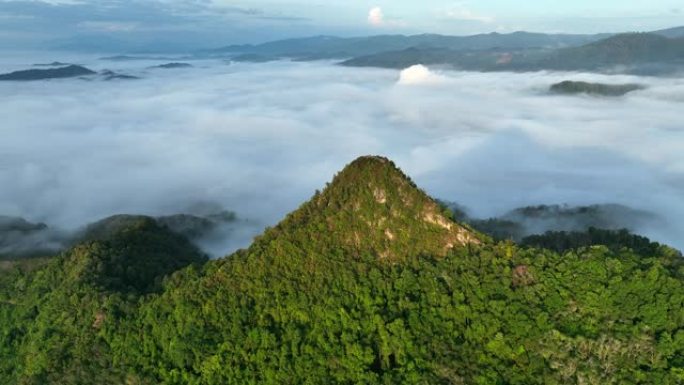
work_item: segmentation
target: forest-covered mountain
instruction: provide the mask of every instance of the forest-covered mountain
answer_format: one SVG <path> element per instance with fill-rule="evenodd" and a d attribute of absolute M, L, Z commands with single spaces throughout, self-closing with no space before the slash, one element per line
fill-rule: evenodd
<path fill-rule="evenodd" d="M 652 75 L 677 73 L 684 70 L 684 38 L 680 37 L 669 38 L 655 33 L 629 33 L 611 36 L 582 45 L 553 49 L 546 47 L 532 47 L 525 49 L 513 49 L 500 47 L 484 50 L 458 50 L 441 47 L 412 47 L 400 50 L 381 52 L 352 58 L 341 63 L 346 66 L 396 68 L 404 68 L 416 64 L 449 66 L 458 69 L 480 71 L 528 71 L 549 70 L 617 72 Z"/>
<path fill-rule="evenodd" d="M 402 35 L 388 35 L 348 38 L 324 36 L 282 40 L 255 45 L 234 45 L 200 53 L 199 56 L 226 56 L 235 61 L 260 62 L 284 59 L 306 61 L 310 60 L 333 59 L 343 60 L 342 65 L 360 67 L 406 68 L 416 64 L 449 66 L 457 69 L 479 71 L 526 71 L 553 70 L 618 72 L 651 75 L 666 75 L 681 71 L 684 66 L 684 28 L 680 27 L 644 33 L 596 34 L 592 35 L 554 34 L 519 32 L 505 34 L 495 33 L 466 36 L 451 36 L 431 34 L 406 36 Z"/>
<path fill-rule="evenodd" d="M 677 38 L 684 37 L 684 27 L 672 27 L 674 28 L 670 28 L 657 31 L 653 32 L 659 35 L 671 38 Z"/>
<path fill-rule="evenodd" d="M 582 94 L 602 96 L 622 96 L 634 91 L 642 90 L 646 87 L 638 84 L 614 84 L 594 83 L 578 81 L 564 81 L 552 85 L 549 89 L 551 93 L 571 95 L 576 94 Z"/>
<path fill-rule="evenodd" d="M 58 67 L 43 69 L 32 69 L 15 71 L 10 73 L 0 74 L 0 81 L 25 81 L 36 80 L 55 79 L 77 77 L 97 74 L 96 72 L 84 67 L 77 65 L 66 65 Z"/>
<path fill-rule="evenodd" d="M 572 47 L 558 50 L 539 61 L 536 66 L 546 69 L 573 70 L 609 70 L 618 66 L 653 66 L 654 71 L 658 65 L 679 65 L 679 71 L 684 67 L 684 38 L 668 38 L 657 34 L 645 33 L 633 33 L 613 36 L 609 38 L 578 47 Z"/>
<path fill-rule="evenodd" d="M 93 79 L 96 74 L 103 80 L 128 80 L 139 79 L 138 77 L 119 73 L 109 70 L 100 71 L 99 73 L 82 66 L 57 62 L 33 65 L 35 67 L 48 67 L 46 68 L 35 68 L 10 72 L 11 73 L 0 74 L 0 81 L 30 81 L 71 78 Z"/>
<path fill-rule="evenodd" d="M 183 213 L 158 217 L 154 218 L 140 215 L 116 215 L 108 217 L 75 230 L 67 231 L 62 229 L 51 227 L 44 223 L 32 223 L 23 218 L 4 216 L 0 216 L 0 261 L 9 261 L 26 258 L 38 258 L 52 255 L 80 243 L 104 239 L 141 220 L 150 220 L 167 229 L 171 232 L 185 237 L 196 245 L 208 240 L 227 237 L 228 225 L 237 222 L 235 213 L 223 210 L 216 210 L 208 213 L 187 214 Z"/>
<path fill-rule="evenodd" d="M 499 243 L 452 219 L 452 213 L 423 192 L 390 161 L 379 157 L 361 157 L 342 170 L 326 188 L 257 239 L 248 249 L 210 262 L 184 238 L 153 219 L 135 218 L 42 263 L 19 264 L 0 272 L 0 382 L 23 384 L 320 384 L 343 383 L 378 384 L 676 384 L 684 382 L 684 266 L 680 252 L 622 231 L 594 230 L 588 234 L 550 233 L 521 246 L 509 241 Z"/>
<path fill-rule="evenodd" d="M 524 32 L 516 32 L 508 34 L 494 33 L 467 36 L 452 36 L 435 34 L 407 35 L 386 35 L 346 38 L 330 36 L 322 36 L 274 41 L 256 45 L 232 45 L 216 49 L 207 53 L 217 54 L 251 55 L 242 57 L 248 61 L 258 58 L 271 60 L 285 58 L 300 60 L 343 59 L 353 57 L 414 48 L 436 48 L 459 51 L 500 49 L 554 48 L 580 45 L 598 40 L 609 35 L 548 34 Z"/>

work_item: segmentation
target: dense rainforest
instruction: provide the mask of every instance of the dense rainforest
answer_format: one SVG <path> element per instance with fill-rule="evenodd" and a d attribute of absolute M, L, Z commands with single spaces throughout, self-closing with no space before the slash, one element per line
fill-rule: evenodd
<path fill-rule="evenodd" d="M 451 219 L 453 215 L 415 186 L 389 159 L 363 156 L 341 171 L 326 188 L 261 236 L 247 249 L 218 260 L 209 260 L 183 236 L 150 218 L 138 217 L 105 236 L 88 240 L 53 258 L 20 261 L 0 268 L 0 380 L 4 384 L 630 384 L 684 384 L 684 265 L 679 251 L 623 231 L 593 229 L 586 233 L 556 232 L 526 238 L 520 243 L 497 241 Z"/>

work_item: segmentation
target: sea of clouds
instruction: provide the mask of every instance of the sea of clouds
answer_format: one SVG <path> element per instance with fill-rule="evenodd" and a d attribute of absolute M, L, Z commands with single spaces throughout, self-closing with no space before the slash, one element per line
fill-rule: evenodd
<path fill-rule="evenodd" d="M 207 202 L 235 211 L 247 224 L 211 250 L 219 255 L 247 245 L 252 237 L 300 205 L 358 155 L 377 154 L 391 158 L 432 196 L 466 205 L 476 217 L 497 216 L 513 208 L 533 204 L 573 204 L 616 203 L 652 212 L 664 219 L 661 227 L 632 229 L 658 240 L 684 248 L 684 94 L 684 79 L 569 73 L 475 73 L 413 67 L 403 71 L 341 67 L 328 62 L 231 63 L 219 60 L 193 61 L 193 68 L 167 70 L 147 68 L 166 61 L 106 61 L 91 57 L 37 57 L 10 55 L 0 61 L 1 72 L 25 68 L 35 63 L 55 60 L 77 62 L 96 70 L 108 69 L 142 77 L 138 80 L 115 81 L 72 79 L 29 82 L 0 82 L 0 215 L 18 216 L 66 229 L 74 229 L 107 216 L 120 213 L 159 215 L 178 213 Z M 549 85 L 568 79 L 612 83 L 641 83 L 649 88 L 617 98 L 549 95 Z"/>

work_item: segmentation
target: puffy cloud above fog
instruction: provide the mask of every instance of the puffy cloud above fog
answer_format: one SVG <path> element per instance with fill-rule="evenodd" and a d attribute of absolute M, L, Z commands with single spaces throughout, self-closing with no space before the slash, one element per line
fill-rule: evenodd
<path fill-rule="evenodd" d="M 322 63 L 225 64 L 221 62 L 197 62 L 195 68 L 170 71 L 145 70 L 152 62 L 130 62 L 110 69 L 143 76 L 144 80 L 129 82 L 88 82 L 75 79 L 49 82 L 0 84 L 0 113 L 4 118 L 0 157 L 0 214 L 24 216 L 32 220 L 74 227 L 115 213 L 170 214 L 198 202 L 216 202 L 263 226 L 272 224 L 309 197 L 347 163 L 360 154 L 388 155 L 432 195 L 470 206 L 478 216 L 495 215 L 525 204 L 554 203 L 584 204 L 613 202 L 653 211 L 672 221 L 670 230 L 657 233 L 658 239 L 674 242 L 682 231 L 684 184 L 684 158 L 680 152 L 684 137 L 680 111 L 684 98 L 684 80 L 577 74 L 535 73 L 531 74 L 440 72 L 418 67 L 402 71 L 348 68 Z M 550 84 L 569 78 L 588 81 L 644 83 L 650 87 L 622 98 L 567 97 L 547 95 L 546 90 Z M 112 64 L 85 58 L 48 58 L 83 63 L 99 70 Z"/>
<path fill-rule="evenodd" d="M 401 30 L 405 29 L 408 25 L 403 19 L 395 18 L 388 18 L 386 17 L 382 8 L 377 5 L 369 10 L 367 18 L 367 21 L 370 26 L 376 28 L 382 27 L 387 28 L 393 28 Z"/>
<path fill-rule="evenodd" d="M 441 79 L 440 76 L 434 73 L 427 67 L 423 65 L 419 64 L 418 65 L 414 65 L 401 71 L 399 77 L 398 84 L 403 85 L 409 85 L 432 84 L 438 83 Z"/>
<path fill-rule="evenodd" d="M 368 15 L 368 23 L 372 25 L 373 26 L 381 26 L 384 22 L 384 16 L 383 12 L 381 8 L 376 6 L 376 7 L 371 8 Z"/>

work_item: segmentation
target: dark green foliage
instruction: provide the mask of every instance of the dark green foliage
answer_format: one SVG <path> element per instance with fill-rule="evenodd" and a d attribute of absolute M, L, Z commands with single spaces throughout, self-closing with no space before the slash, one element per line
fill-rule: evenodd
<path fill-rule="evenodd" d="M 64 384 L 122 384 L 124 380 L 135 383 L 136 374 L 129 374 L 124 366 L 113 364 L 111 348 L 106 335 L 119 330 L 119 322 L 132 318 L 140 296 L 160 288 L 165 275 L 194 263 L 203 263 L 207 260 L 185 239 L 160 227 L 151 219 L 142 219 L 110 235 L 109 239 L 86 242 L 59 256 L 44 260 L 21 260 L 8 270 L 0 271 L 0 383 L 41 384 L 51 383 Z"/>
<path fill-rule="evenodd" d="M 550 231 L 542 235 L 534 235 L 526 237 L 522 240 L 521 245 L 548 249 L 553 250 L 559 253 L 564 253 L 570 250 L 596 245 L 603 245 L 616 252 L 624 248 L 632 249 L 636 253 L 645 257 L 658 255 L 664 246 L 654 242 L 651 242 L 648 238 L 632 234 L 627 229 L 619 230 L 607 230 L 591 228 L 584 232 L 568 232 L 562 231 L 558 232 Z"/>
<path fill-rule="evenodd" d="M 74 65 L 69 65 L 64 67 L 44 69 L 34 69 L 17 71 L 10 73 L 0 75 L 0 81 L 25 81 L 50 79 L 75 77 L 87 75 L 93 75 L 96 73 L 82 66 Z"/>
<path fill-rule="evenodd" d="M 130 75 L 122 74 L 109 70 L 105 70 L 100 72 L 101 77 L 105 80 L 109 81 L 114 80 L 135 80 L 140 79 L 139 77 Z"/>
<path fill-rule="evenodd" d="M 148 219 L 120 231 L 111 239 L 86 243 L 32 271 L 16 269 L 0 277 L 0 383 L 39 384 L 344 384 L 681 384 L 684 380 L 684 272 L 681 256 L 669 248 L 653 246 L 648 240 L 619 233 L 592 232 L 590 243 L 574 242 L 581 246 L 603 242 L 609 244 L 557 252 L 540 248 L 520 248 L 511 242 L 493 243 L 454 222 L 442 222 L 449 214 L 419 190 L 386 159 L 365 157 L 349 165 L 326 189 L 255 241 L 252 247 L 219 260 L 192 265 L 167 275 L 158 291 L 137 287 L 132 280 L 142 278 L 149 283 L 174 270 L 167 264 L 201 260 L 178 238 Z M 144 255 L 168 256 L 151 259 L 160 265 L 158 271 L 137 263 Z M 454 234 L 464 234 L 463 242 L 448 247 Z M 117 267 L 136 265 L 136 275 Z M 396 237 L 386 237 L 387 225 Z"/>
<path fill-rule="evenodd" d="M 563 255 L 537 249 L 522 250 L 510 244 L 465 247 L 442 258 L 414 257 L 392 265 L 371 256 L 362 259 L 282 257 L 266 263 L 261 255 L 245 252 L 210 264 L 200 273 L 193 270 L 173 278 L 162 295 L 151 300 L 116 350 L 125 350 L 125 356 L 117 357 L 158 382 L 176 384 L 386 383 L 543 384 L 594 383 L 609 384 L 675 384 L 682 380 L 684 345 L 684 294 L 678 257 L 658 253 L 647 259 L 626 249 L 617 254 L 604 247 Z"/>
<path fill-rule="evenodd" d="M 169 69 L 190 68 L 194 67 L 191 64 L 182 62 L 169 62 L 171 63 L 167 63 L 151 67 L 149 68 Z"/>
<path fill-rule="evenodd" d="M 5 216 L 0 215 L 0 234 L 7 232 L 30 232 L 43 230 L 47 228 L 47 225 L 43 223 L 33 223 L 29 222 L 22 218 Z"/>
<path fill-rule="evenodd" d="M 206 259 L 186 238 L 172 233 L 168 230 L 158 225 L 155 219 L 146 217 L 131 217 L 115 230 L 107 228 L 111 232 L 92 234 L 95 241 L 87 241 L 70 250 L 70 256 L 66 260 L 66 269 L 72 273 L 72 278 L 86 281 L 93 285 L 112 291 L 147 293 L 158 288 L 162 278 L 168 274 L 193 263 L 203 263 Z"/>
<path fill-rule="evenodd" d="M 124 229 L 142 221 L 154 220 L 159 226 L 167 229 L 192 241 L 196 241 L 219 236 L 221 232 L 225 230 L 224 225 L 237 221 L 236 213 L 213 207 L 203 207 L 198 206 L 197 210 L 202 211 L 201 215 L 177 214 L 153 218 L 139 215 L 115 215 L 93 223 L 74 233 L 52 228 L 42 223 L 31 223 L 22 218 L 0 216 L 0 261 L 16 263 L 20 258 L 36 258 L 54 255 L 72 246 L 89 241 L 102 240 L 107 240 Z"/>
<path fill-rule="evenodd" d="M 525 233 L 525 228 L 521 223 L 510 220 L 498 218 L 491 218 L 486 220 L 479 220 L 475 219 L 468 222 L 474 229 L 490 236 L 497 241 L 510 240 L 516 240 L 521 238 Z"/>
<path fill-rule="evenodd" d="M 211 214 L 204 216 L 199 216 L 187 214 L 180 214 L 158 217 L 156 219 L 159 224 L 168 228 L 175 233 L 183 235 L 192 240 L 200 239 L 204 237 L 211 236 L 214 232 L 218 230 L 220 225 L 236 221 L 237 219 L 235 212 L 225 211 Z"/>
<path fill-rule="evenodd" d="M 636 84 L 624 84 L 616 85 L 596 83 L 592 83 L 577 81 L 565 81 L 555 84 L 550 87 L 550 91 L 554 93 L 565 94 L 587 94 L 605 96 L 622 96 L 630 92 L 644 89 L 643 86 Z"/>
<path fill-rule="evenodd" d="M 573 222 L 582 227 L 591 227 L 610 228 L 616 226 L 620 220 L 641 224 L 648 223 L 657 219 L 657 216 L 649 212 L 633 209 L 629 207 L 617 204 L 599 204 L 601 205 L 578 206 L 556 205 L 542 205 L 522 207 L 511 211 L 503 216 L 505 218 L 522 221 L 525 220 L 556 221 L 564 227 L 572 227 L 568 225 Z"/>

